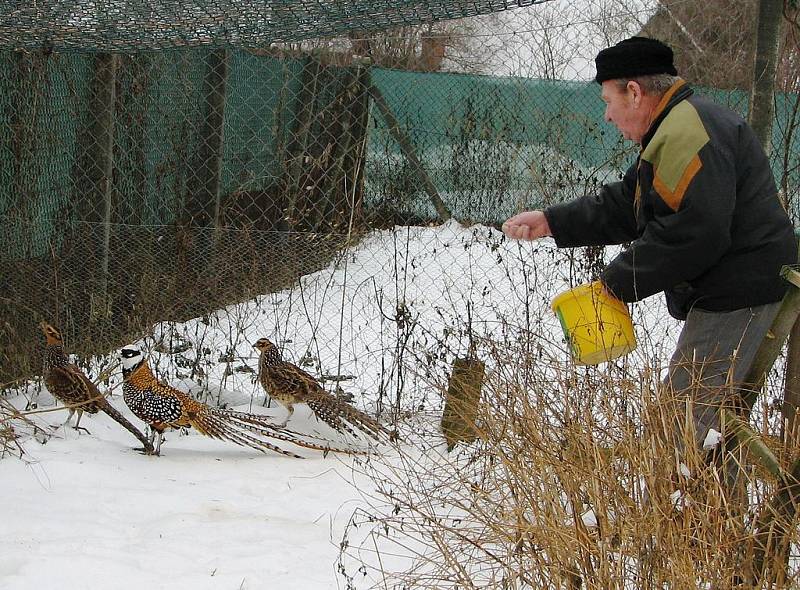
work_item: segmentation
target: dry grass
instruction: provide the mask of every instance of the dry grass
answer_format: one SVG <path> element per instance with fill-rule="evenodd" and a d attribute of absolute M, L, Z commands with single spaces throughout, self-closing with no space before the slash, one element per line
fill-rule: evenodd
<path fill-rule="evenodd" d="M 404 450 L 397 461 L 369 462 L 364 469 L 377 484 L 377 493 L 366 496 L 371 508 L 354 517 L 353 527 L 371 526 L 367 539 L 344 549 L 340 569 L 350 587 L 361 587 L 357 579 L 372 576 L 375 588 L 621 588 L 732 588 L 748 577 L 754 539 L 753 519 L 775 486 L 749 467 L 742 478 L 749 484 L 750 506 L 748 510 L 725 493 L 718 474 L 697 451 L 682 458 L 692 477 L 677 475 L 678 452 L 661 434 L 674 419 L 670 402 L 659 393 L 657 371 L 608 366 L 601 370 L 571 367 L 547 358 L 526 359 L 494 350 L 478 422 L 480 441 L 445 452 L 440 446 L 434 451 Z M 793 588 L 791 576 L 770 586 L 765 582 L 740 587 Z M 358 563 L 361 575 L 348 573 L 347 563 Z"/>
<path fill-rule="evenodd" d="M 23 458 L 25 454 L 25 450 L 21 441 L 32 436 L 43 435 L 41 428 L 33 422 L 23 413 L 18 410 L 4 399 L 0 398 L 0 459 L 9 456 L 15 456 L 19 458 Z"/>

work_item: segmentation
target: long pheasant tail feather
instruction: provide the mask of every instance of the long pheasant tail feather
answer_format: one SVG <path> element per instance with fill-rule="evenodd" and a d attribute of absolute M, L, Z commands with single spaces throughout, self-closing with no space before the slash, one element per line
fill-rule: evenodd
<path fill-rule="evenodd" d="M 345 420 L 358 429 L 379 442 L 383 441 L 384 437 L 392 440 L 396 437 L 391 431 L 366 414 L 354 408 L 348 406 L 349 411 L 345 412 Z"/>
<path fill-rule="evenodd" d="M 295 433 L 290 430 L 275 424 L 271 417 L 225 409 L 224 410 L 216 409 L 213 411 L 218 415 L 223 416 L 227 419 L 237 423 L 241 428 L 248 428 L 252 426 L 269 433 L 285 433 L 283 432 Z M 325 439 L 316 438 L 321 441 Z"/>
<path fill-rule="evenodd" d="M 325 422 L 337 431 L 346 431 L 355 437 L 366 435 L 378 442 L 383 442 L 380 433 L 389 433 L 369 416 L 347 404 L 326 396 L 321 398 L 307 400 L 309 406 L 317 417 Z M 391 440 L 391 435 L 387 435 Z"/>
<path fill-rule="evenodd" d="M 296 458 L 303 459 L 304 457 L 263 440 L 254 437 L 248 433 L 236 429 L 229 424 L 221 423 L 219 430 L 222 434 L 222 438 L 243 446 L 247 446 L 262 452 L 269 450 L 291 457 Z"/>
<path fill-rule="evenodd" d="M 347 423 L 342 420 L 341 412 L 342 408 L 334 399 L 325 395 L 313 398 L 307 400 L 307 404 L 317 418 L 325 423 L 338 432 L 347 432 L 358 438 L 358 433 Z"/>
<path fill-rule="evenodd" d="M 260 439 L 240 430 L 223 415 L 208 407 L 208 411 L 190 418 L 191 425 L 200 432 L 208 436 L 232 442 L 241 446 L 249 447 L 262 452 L 269 450 L 288 456 L 302 459 L 303 457 Z"/>
<path fill-rule="evenodd" d="M 324 443 L 316 443 L 305 439 L 307 435 L 293 431 L 276 432 L 270 431 L 264 431 L 255 426 L 246 426 L 247 429 L 263 436 L 291 443 L 298 446 L 305 448 L 321 451 L 325 453 L 332 452 L 347 454 L 366 454 L 365 450 L 335 446 L 328 442 Z"/>
<path fill-rule="evenodd" d="M 325 453 L 332 452 L 347 454 L 366 454 L 365 450 L 333 446 L 330 441 L 295 431 L 283 428 L 279 428 L 265 419 L 257 415 L 250 414 L 228 410 L 212 410 L 215 416 L 238 428 L 252 432 L 261 436 L 291 443 L 301 447 L 321 451 Z"/>
<path fill-rule="evenodd" d="M 106 401 L 102 406 L 102 410 L 109 416 L 130 432 L 141 442 L 142 442 L 145 453 L 151 454 L 155 451 L 150 440 L 117 410 Z"/>
<path fill-rule="evenodd" d="M 332 447 L 327 439 L 276 425 L 270 417 L 229 410 L 213 410 L 218 414 L 223 415 L 240 427 L 261 435 L 291 442 L 303 441 L 305 447 L 328 451 L 349 452 L 349 450 Z"/>
<path fill-rule="evenodd" d="M 342 413 L 343 415 L 343 419 L 358 430 L 374 438 L 379 438 L 380 429 L 375 421 L 360 411 L 351 407 L 346 406 Z"/>

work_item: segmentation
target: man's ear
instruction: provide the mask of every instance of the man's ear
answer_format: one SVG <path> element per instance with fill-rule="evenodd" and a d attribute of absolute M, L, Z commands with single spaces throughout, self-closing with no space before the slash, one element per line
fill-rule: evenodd
<path fill-rule="evenodd" d="M 626 89 L 630 94 L 633 100 L 633 104 L 637 107 L 641 104 L 644 94 L 643 90 L 641 86 L 638 82 L 633 80 L 629 80 L 626 85 Z"/>

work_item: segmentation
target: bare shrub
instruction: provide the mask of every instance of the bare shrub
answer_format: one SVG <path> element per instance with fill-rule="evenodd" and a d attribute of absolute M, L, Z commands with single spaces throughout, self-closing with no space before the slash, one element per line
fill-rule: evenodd
<path fill-rule="evenodd" d="M 41 442 L 46 442 L 49 435 L 42 429 L 41 425 L 31 419 L 30 415 L 40 411 L 21 411 L 4 399 L 0 398 L 0 459 L 10 455 L 23 460 L 26 454 L 24 443 L 26 439 L 34 437 Z M 4 394 L 0 387 L 0 396 Z"/>
<path fill-rule="evenodd" d="M 363 542 L 346 540 L 339 569 L 353 589 L 365 579 L 382 588 L 685 588 L 700 587 L 729 588 L 746 576 L 753 541 L 751 513 L 722 489 L 717 473 L 700 453 L 689 453 L 680 468 L 675 447 L 663 437 L 675 419 L 672 400 L 660 392 L 658 367 L 649 363 L 644 370 L 612 364 L 603 370 L 568 366 L 544 355 L 525 356 L 519 350 L 493 350 L 478 422 L 480 441 L 468 446 L 458 446 L 450 453 L 403 449 L 395 460 L 369 462 L 364 467 L 376 484 L 375 494 L 366 496 L 369 508 L 355 515 L 349 533 L 354 538 L 358 528 Z M 749 483 L 754 506 L 770 486 L 761 479 L 763 474 L 747 470 L 742 479 Z M 347 568 L 354 559 L 361 568 L 357 574 Z"/>

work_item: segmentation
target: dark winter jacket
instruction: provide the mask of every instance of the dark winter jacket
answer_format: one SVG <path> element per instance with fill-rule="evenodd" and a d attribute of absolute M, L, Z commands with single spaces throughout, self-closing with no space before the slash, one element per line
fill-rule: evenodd
<path fill-rule="evenodd" d="M 790 221 L 780 202 L 768 160 L 753 131 L 737 114 L 697 96 L 681 79 L 666 93 L 644 138 L 639 156 L 621 181 L 604 186 L 599 193 L 550 207 L 544 212 L 558 247 L 632 243 L 607 266 L 600 279 L 621 300 L 631 303 L 664 290 L 670 314 L 683 320 L 692 306 L 708 311 L 727 311 L 779 301 L 787 288 L 779 276 L 780 266 L 797 262 L 797 244 Z"/>

